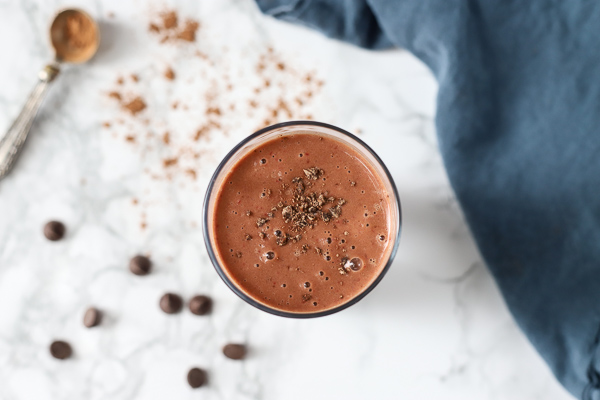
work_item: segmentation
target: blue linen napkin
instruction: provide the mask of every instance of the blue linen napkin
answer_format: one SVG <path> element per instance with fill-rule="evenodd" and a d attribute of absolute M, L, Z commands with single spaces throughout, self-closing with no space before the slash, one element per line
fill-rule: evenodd
<path fill-rule="evenodd" d="M 517 322 L 561 382 L 573 395 L 584 400 L 600 398 L 600 161 L 600 2 L 587 0 L 462 0 L 257 0 L 259 7 L 269 15 L 317 29 L 329 36 L 371 49 L 397 46 L 408 49 L 429 66 L 439 82 L 436 124 L 441 150 L 450 180 L 481 252 Z"/>

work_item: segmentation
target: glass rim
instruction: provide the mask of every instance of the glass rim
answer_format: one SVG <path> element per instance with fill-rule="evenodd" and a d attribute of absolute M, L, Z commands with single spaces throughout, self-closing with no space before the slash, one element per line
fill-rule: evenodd
<path fill-rule="evenodd" d="M 205 194 L 203 209 L 203 233 L 205 245 L 211 262 L 217 273 L 226 285 L 239 297 L 247 303 L 262 311 L 281 317 L 300 319 L 315 318 L 330 315 L 343 310 L 357 303 L 372 291 L 381 281 L 391 267 L 399 246 L 402 223 L 402 212 L 400 198 L 393 177 L 379 156 L 362 140 L 348 131 L 333 125 L 321 122 L 304 120 L 288 121 L 271 125 L 261 129 L 246 137 L 229 151 L 219 164 L 211 178 Z M 227 275 L 221 266 L 211 243 L 208 222 L 208 209 L 211 195 L 215 187 L 215 183 L 226 164 L 235 154 L 247 144 L 260 136 L 281 128 L 295 126 L 312 126 L 310 125 L 333 130 L 355 141 L 374 158 L 382 169 L 391 186 L 396 201 L 397 213 L 397 225 L 395 241 L 385 266 L 369 286 L 360 293 L 345 303 L 327 310 L 302 313 L 290 312 L 271 307 L 257 301 L 242 291 Z"/>

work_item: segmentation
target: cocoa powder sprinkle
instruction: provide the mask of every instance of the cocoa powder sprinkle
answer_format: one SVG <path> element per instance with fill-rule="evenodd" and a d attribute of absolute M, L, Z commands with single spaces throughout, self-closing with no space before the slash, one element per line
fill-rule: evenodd
<path fill-rule="evenodd" d="M 129 112 L 133 115 L 135 115 L 142 111 L 146 108 L 146 104 L 140 96 L 134 98 L 134 99 L 123 105 L 123 108 Z"/>
<path fill-rule="evenodd" d="M 172 68 L 168 67 L 165 72 L 164 75 L 168 80 L 174 80 L 175 78 L 175 74 Z"/>
<path fill-rule="evenodd" d="M 163 23 L 163 27 L 166 29 L 172 29 L 176 27 L 178 22 L 178 17 L 175 11 L 168 11 L 161 14 L 162 21 Z"/>
<path fill-rule="evenodd" d="M 177 34 L 177 38 L 181 39 L 182 40 L 190 42 L 194 42 L 196 38 L 196 31 L 197 31 L 199 27 L 199 23 L 193 20 L 187 20 L 185 26 L 183 30 Z"/>

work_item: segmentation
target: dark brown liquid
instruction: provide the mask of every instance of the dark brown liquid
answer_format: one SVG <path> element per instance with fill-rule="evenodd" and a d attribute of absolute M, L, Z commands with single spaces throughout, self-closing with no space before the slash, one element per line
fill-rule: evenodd
<path fill-rule="evenodd" d="M 362 156 L 349 146 L 335 139 L 310 133 L 299 133 L 276 138 L 257 147 L 241 158 L 225 177 L 217 195 L 212 230 L 217 256 L 227 275 L 246 294 L 269 307 L 295 313 L 307 313 L 327 310 L 347 302 L 365 290 L 380 274 L 389 257 L 394 238 L 390 238 L 390 198 L 381 180 Z M 297 183 L 291 181 L 301 176 L 305 194 L 317 193 L 336 198 L 323 207 L 323 211 L 342 203 L 342 214 L 326 223 L 321 219 L 316 220 L 313 227 L 296 228 L 282 216 L 282 206 L 292 204 Z M 312 167 L 320 168 L 323 172 L 316 181 L 308 178 L 303 171 Z M 278 239 L 287 233 L 300 240 L 290 240 L 283 246 L 278 245 Z M 256 226 L 259 218 L 269 219 L 261 226 Z"/>

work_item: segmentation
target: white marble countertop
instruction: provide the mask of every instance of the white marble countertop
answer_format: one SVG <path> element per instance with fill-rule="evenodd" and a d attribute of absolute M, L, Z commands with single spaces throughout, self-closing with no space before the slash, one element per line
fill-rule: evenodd
<path fill-rule="evenodd" d="M 6 129 L 17 114 L 39 70 L 52 56 L 45 37 L 52 13 L 65 5 L 80 5 L 101 21 L 103 40 L 98 56 L 85 66 L 64 67 L 42 109 L 23 154 L 12 174 L 0 183 L 0 399 L 307 399 L 450 399 L 471 400 L 570 399 L 515 324 L 474 245 L 448 183 L 436 143 L 434 123 L 436 84 L 427 69 L 409 53 L 399 50 L 375 54 L 329 40 L 313 32 L 262 17 L 251 0 L 190 0 L 169 4 L 132 1 L 0 1 L 0 88 L 0 128 Z M 315 320 L 289 320 L 259 312 L 236 297 L 218 278 L 207 257 L 200 228 L 203 194 L 216 164 L 232 146 L 264 123 L 289 119 L 311 117 L 357 132 L 381 156 L 392 172 L 402 199 L 404 221 L 400 248 L 393 267 L 379 286 L 360 303 L 338 314 Z M 202 23 L 195 43 L 160 43 L 160 36 L 148 33 L 148 22 L 167 7 L 177 9 L 181 20 L 191 16 Z M 187 312 L 168 317 L 158 309 L 158 298 L 167 290 L 189 297 L 200 292 L 214 297 L 214 311 L 210 317 L 196 317 Z M 274 55 L 263 73 L 274 81 L 269 93 L 261 94 L 258 109 L 251 111 L 252 87 L 261 84 L 256 71 L 258 57 L 270 47 Z M 113 90 L 144 97 L 148 107 L 135 118 L 124 113 L 107 94 Z M 150 253 L 156 267 L 149 277 L 137 277 L 127 271 L 128 260 L 137 253 Z M 219 348 L 228 341 L 245 341 L 250 347 L 249 357 L 241 362 L 224 359 Z M 65 222 L 69 234 L 60 242 L 47 242 L 41 228 L 51 218 Z M 197 140 L 190 139 L 211 117 L 205 111 L 211 101 L 223 110 L 219 126 Z M 47 348 L 54 338 L 72 343 L 75 357 L 64 362 L 52 359 Z M 196 365 L 210 373 L 209 386 L 194 391 L 186 383 L 187 370 Z M 90 330 L 82 326 L 83 311 L 92 304 L 106 313 L 104 325 Z M 278 96 L 306 96 L 303 105 L 270 118 Z M 305 74 L 324 85 L 307 94 Z M 170 83 L 162 74 L 171 65 L 177 77 Z M 168 157 L 179 157 L 176 166 L 162 166 Z M 276 71 L 278 59 L 285 61 L 286 72 Z M 161 141 L 166 130 L 171 134 L 168 144 Z"/>

